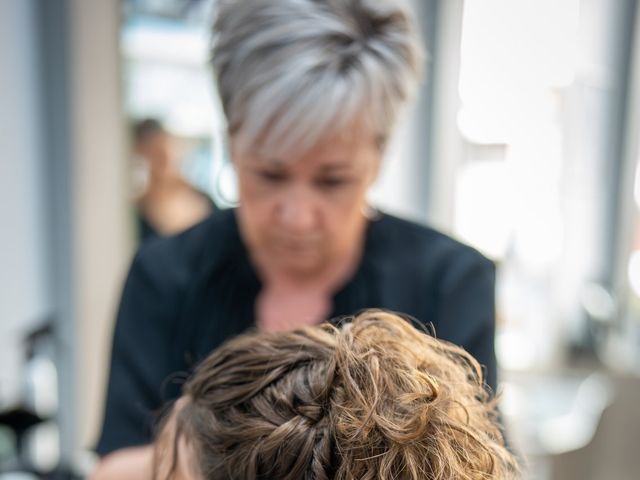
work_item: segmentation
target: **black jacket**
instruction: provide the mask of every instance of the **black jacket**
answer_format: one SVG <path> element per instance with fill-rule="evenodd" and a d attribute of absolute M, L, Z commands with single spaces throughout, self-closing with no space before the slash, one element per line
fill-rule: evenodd
<path fill-rule="evenodd" d="M 155 239 L 143 245 L 134 260 L 124 290 L 115 329 L 105 415 L 102 433 L 96 450 L 101 456 L 119 448 L 150 443 L 153 419 L 165 401 L 178 397 L 183 380 L 196 363 L 227 339 L 254 325 L 254 302 L 260 290 L 260 284 L 239 234 L 234 211 L 218 211 L 202 223 L 175 237 Z M 437 337 L 461 345 L 485 366 L 488 386 L 496 388 L 496 365 L 494 351 L 495 312 L 494 301 L 495 270 L 493 263 L 474 250 L 435 230 L 387 215 L 383 215 L 368 225 L 363 259 L 352 279 L 334 296 L 332 317 L 352 314 L 364 308 L 383 308 L 405 313 L 433 326 Z"/>

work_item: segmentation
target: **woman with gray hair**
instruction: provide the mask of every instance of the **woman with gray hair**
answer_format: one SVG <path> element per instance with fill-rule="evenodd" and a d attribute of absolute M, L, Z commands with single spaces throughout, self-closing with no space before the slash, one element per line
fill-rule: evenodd
<path fill-rule="evenodd" d="M 218 213 L 185 233 L 145 244 L 136 256 L 125 287 L 115 330 L 105 418 L 97 450 L 103 458 L 94 478 L 149 478 L 151 465 L 151 429 L 153 412 L 181 393 L 175 373 L 186 372 L 224 341 L 253 327 L 263 331 L 287 331 L 372 307 L 402 311 L 434 326 L 438 337 L 462 346 L 484 365 L 487 385 L 495 388 L 494 323 L 494 265 L 476 251 L 434 230 L 380 213 L 372 215 L 366 201 L 367 191 L 376 178 L 388 140 L 399 113 L 419 81 L 423 53 L 408 5 L 400 0 L 237 0 L 219 2 L 213 63 L 228 127 L 230 154 L 239 179 L 239 208 Z"/>

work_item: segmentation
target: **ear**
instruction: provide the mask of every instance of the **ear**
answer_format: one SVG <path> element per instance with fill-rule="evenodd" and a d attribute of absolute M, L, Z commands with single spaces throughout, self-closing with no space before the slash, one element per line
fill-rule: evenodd
<path fill-rule="evenodd" d="M 374 168 L 372 171 L 371 177 L 369 180 L 369 186 L 375 183 L 380 173 L 382 164 L 387 150 L 388 138 L 382 135 L 376 135 L 374 138 L 375 157 L 374 161 L 375 163 Z"/>
<path fill-rule="evenodd" d="M 369 180 L 368 185 L 370 187 L 375 183 L 378 178 L 383 160 L 384 154 L 384 150 L 377 149 L 376 152 L 375 158 L 371 159 L 374 163 Z"/>
<path fill-rule="evenodd" d="M 237 139 L 233 136 L 228 135 L 226 141 L 227 145 L 227 149 L 231 163 L 234 167 L 238 166 L 236 164 L 238 156 L 240 155 L 239 147 L 239 143 Z"/>

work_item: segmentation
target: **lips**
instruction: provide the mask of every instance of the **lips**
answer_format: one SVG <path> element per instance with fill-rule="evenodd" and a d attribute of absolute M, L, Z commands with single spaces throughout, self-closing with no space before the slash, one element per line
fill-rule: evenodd
<path fill-rule="evenodd" d="M 317 239 L 303 239 L 279 238 L 274 240 L 273 244 L 277 250 L 285 251 L 289 253 L 298 253 L 303 254 L 316 252 L 320 243 Z"/>

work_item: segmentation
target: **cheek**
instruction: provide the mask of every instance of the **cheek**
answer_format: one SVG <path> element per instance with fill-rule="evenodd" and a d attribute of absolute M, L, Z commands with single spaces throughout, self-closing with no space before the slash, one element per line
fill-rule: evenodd
<path fill-rule="evenodd" d="M 359 178 L 355 183 L 349 184 L 343 188 L 331 194 L 327 194 L 325 203 L 330 211 L 329 217 L 342 220 L 339 221 L 347 221 L 352 218 L 360 215 L 366 202 L 366 196 L 368 189 L 368 183 Z"/>
<path fill-rule="evenodd" d="M 245 237 L 250 243 L 255 244 L 262 242 L 269 227 L 272 223 L 271 219 L 275 200 L 274 195 L 270 195 L 254 180 L 238 175 L 238 184 L 240 196 L 240 201 L 238 210 L 240 223 Z"/>
<path fill-rule="evenodd" d="M 366 224 L 366 220 L 363 212 L 366 201 L 367 186 L 363 184 L 347 190 L 327 201 L 324 215 L 325 219 L 325 230 L 333 250 L 343 250 L 351 248 L 359 242 L 364 228 Z"/>
<path fill-rule="evenodd" d="M 246 172 L 238 172 L 238 185 L 241 205 L 246 206 L 253 212 L 257 214 L 263 214 L 271 208 L 275 202 L 276 196 L 273 188 L 269 188 L 254 175 Z"/>

